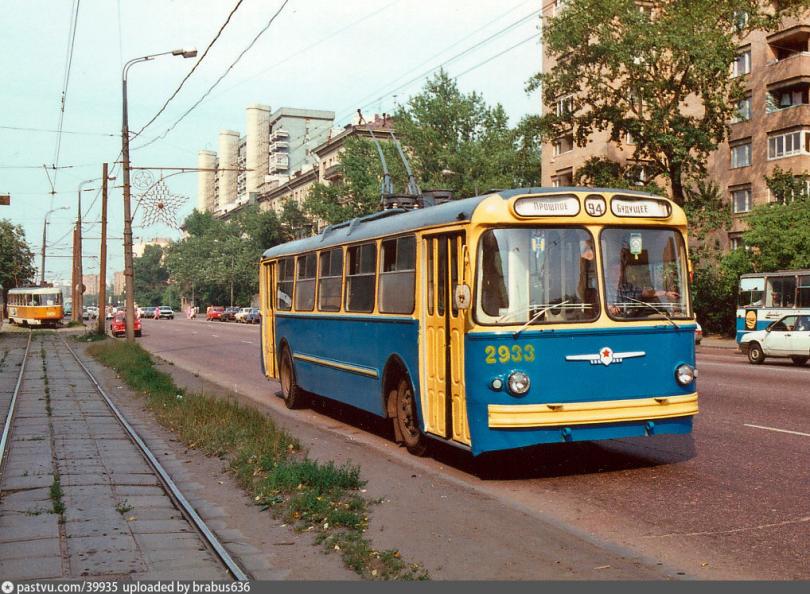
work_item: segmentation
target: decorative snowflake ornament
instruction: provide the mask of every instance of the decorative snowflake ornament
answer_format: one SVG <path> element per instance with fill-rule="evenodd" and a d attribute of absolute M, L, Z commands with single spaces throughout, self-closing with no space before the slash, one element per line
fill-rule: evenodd
<path fill-rule="evenodd" d="M 152 184 L 146 191 L 138 196 L 138 204 L 141 209 L 141 220 L 143 228 L 161 222 L 173 228 L 178 228 L 177 217 L 178 211 L 188 200 L 187 196 L 172 194 L 162 177 L 157 182 Z"/>

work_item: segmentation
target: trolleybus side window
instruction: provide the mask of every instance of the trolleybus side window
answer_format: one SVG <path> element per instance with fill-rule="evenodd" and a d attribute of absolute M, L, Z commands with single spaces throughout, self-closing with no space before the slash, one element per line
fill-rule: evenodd
<path fill-rule="evenodd" d="M 369 243 L 364 245 L 350 247 L 347 252 L 348 257 L 346 287 L 346 311 L 370 313 L 374 308 L 376 257 L 376 244 Z"/>
<path fill-rule="evenodd" d="M 294 280 L 294 258 L 286 258 L 279 261 L 279 270 L 277 288 L 277 309 L 282 310 L 290 310 L 292 306 L 292 299 Z"/>
<path fill-rule="evenodd" d="M 767 284 L 766 303 L 766 307 L 794 307 L 796 287 L 796 276 L 788 276 L 784 277 L 768 278 Z"/>
<path fill-rule="evenodd" d="M 802 307 L 805 308 L 810 307 L 810 274 L 805 276 L 799 276 L 798 299 L 798 307 Z"/>
<path fill-rule="evenodd" d="M 428 314 L 432 316 L 434 312 L 434 286 L 433 282 L 434 278 L 434 254 L 433 252 L 435 239 L 429 238 L 424 240 L 424 244 L 427 255 L 426 259 L 427 273 L 427 304 Z"/>
<path fill-rule="evenodd" d="M 438 243 L 438 265 L 437 278 L 438 282 L 437 293 L 437 311 L 439 316 L 443 316 L 445 311 L 447 284 L 447 237 L 441 237 L 437 239 Z"/>
<path fill-rule="evenodd" d="M 341 247 L 320 253 L 320 267 L 318 295 L 319 306 L 319 310 L 324 311 L 339 311 L 341 304 L 342 274 L 343 270 L 343 252 Z"/>
<path fill-rule="evenodd" d="M 600 312 L 594 265 L 593 238 L 587 230 L 576 228 L 526 228 L 520 229 L 493 229 L 483 235 L 479 250 L 480 273 L 478 281 L 479 301 L 478 318 L 482 323 L 511 324 L 531 322 L 536 324 L 549 323 L 594 321 Z"/>
<path fill-rule="evenodd" d="M 295 309 L 299 311 L 313 311 L 315 301 L 316 263 L 316 255 L 312 253 L 297 257 L 297 278 L 295 294 Z"/>
<path fill-rule="evenodd" d="M 381 313 L 413 313 L 414 307 L 415 272 L 415 236 L 411 236 L 383 241 L 381 245 L 381 260 L 379 290 L 379 308 Z"/>

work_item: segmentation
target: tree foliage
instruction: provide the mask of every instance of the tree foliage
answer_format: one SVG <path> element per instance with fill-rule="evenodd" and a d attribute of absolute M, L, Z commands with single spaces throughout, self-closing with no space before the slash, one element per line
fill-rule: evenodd
<path fill-rule="evenodd" d="M 184 224 L 187 236 L 169 246 L 166 251 L 165 263 L 171 279 L 169 290 L 193 301 L 199 306 L 231 304 L 231 293 L 235 305 L 248 305 L 258 291 L 258 262 L 263 250 L 293 238 L 273 211 L 262 212 L 256 207 L 248 207 L 227 222 L 217 219 L 210 213 L 201 213 L 195 210 L 186 220 Z"/>
<path fill-rule="evenodd" d="M 756 205 L 747 217 L 748 229 L 743 236 L 744 241 L 750 252 L 750 258 L 756 270 L 762 272 L 795 268 L 810 268 L 810 199 L 806 184 L 808 175 L 795 176 L 778 168 L 766 181 L 777 202 Z"/>
<path fill-rule="evenodd" d="M 0 219 L 0 284 L 4 290 L 32 284 L 35 278 L 36 270 L 34 266 L 34 255 L 26 239 L 22 226 L 12 224 L 8 219 Z"/>
<path fill-rule="evenodd" d="M 574 182 L 579 185 L 595 187 L 622 188 L 659 194 L 663 191 L 654 181 L 648 178 L 643 181 L 639 181 L 639 174 L 638 167 L 633 164 L 624 165 L 602 157 L 590 157 L 574 174 Z"/>
<path fill-rule="evenodd" d="M 134 281 L 134 287 L 135 299 L 139 306 L 153 306 L 165 305 L 177 306 L 176 302 L 164 302 L 163 298 L 168 284 L 169 273 L 163 263 L 163 249 L 157 245 L 147 245 L 142 256 L 133 259 Z"/>
<path fill-rule="evenodd" d="M 735 329 L 736 298 L 740 275 L 752 271 L 751 263 L 745 250 L 736 250 L 723 254 L 717 248 L 705 247 L 693 253 L 692 258 L 694 269 L 694 275 L 691 294 L 694 310 L 705 332 L 732 335 Z"/>
<path fill-rule="evenodd" d="M 726 137 L 728 124 L 743 93 L 743 79 L 728 76 L 737 54 L 738 36 L 756 28 L 774 28 L 781 16 L 807 8 L 810 0 L 795 0 L 773 4 L 752 0 L 661 0 L 652 3 L 652 12 L 640 10 L 636 0 L 570 0 L 559 15 L 551 19 L 543 34 L 547 53 L 557 62 L 554 68 L 529 80 L 529 91 L 542 86 L 548 109 L 540 122 L 543 135 L 548 141 L 572 130 L 576 144 L 583 146 L 593 132 L 606 131 L 612 141 L 621 145 L 629 133 L 635 144 L 634 159 L 647 161 L 656 173 L 668 177 L 674 201 L 683 205 L 689 180 L 704 174 L 706 158 Z M 570 100 L 561 103 L 557 110 L 557 101 L 568 96 Z"/>

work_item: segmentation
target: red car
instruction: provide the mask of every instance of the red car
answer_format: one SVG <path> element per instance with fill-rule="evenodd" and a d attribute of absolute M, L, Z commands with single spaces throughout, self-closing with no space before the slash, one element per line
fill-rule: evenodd
<path fill-rule="evenodd" d="M 206 321 L 223 321 L 223 317 L 222 317 L 225 312 L 225 306 L 208 306 L 206 314 Z"/>
<path fill-rule="evenodd" d="M 117 314 L 115 314 L 111 322 L 111 334 L 114 336 L 122 336 L 126 334 L 126 327 L 125 316 L 122 312 Z M 140 337 L 142 334 L 142 327 L 140 319 L 136 318 L 134 325 L 134 332 L 135 336 Z"/>

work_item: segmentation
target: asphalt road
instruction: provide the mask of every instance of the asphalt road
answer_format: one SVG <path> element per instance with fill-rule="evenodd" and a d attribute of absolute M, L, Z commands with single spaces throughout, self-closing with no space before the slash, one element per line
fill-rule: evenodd
<path fill-rule="evenodd" d="M 810 365 L 799 369 L 788 362 L 769 360 L 762 366 L 751 366 L 742 355 L 729 350 L 698 347 L 700 410 L 693 435 L 620 440 L 608 442 L 544 446 L 474 459 L 452 447 L 436 447 L 431 458 L 406 460 L 424 472 L 424 481 L 437 474 L 480 491 L 513 508 L 549 515 L 573 530 L 688 570 L 690 576 L 722 579 L 810 579 Z M 259 327 L 180 319 L 144 322 L 143 346 L 165 359 L 277 410 L 284 406 L 272 396 L 278 387 L 264 379 L 259 368 Z M 302 421 L 334 432 L 335 419 L 364 427 L 369 420 L 326 407 L 317 414 L 300 414 Z M 371 451 L 390 445 L 384 432 L 372 427 L 359 438 Z M 385 454 L 409 458 L 404 449 L 387 449 Z"/>

